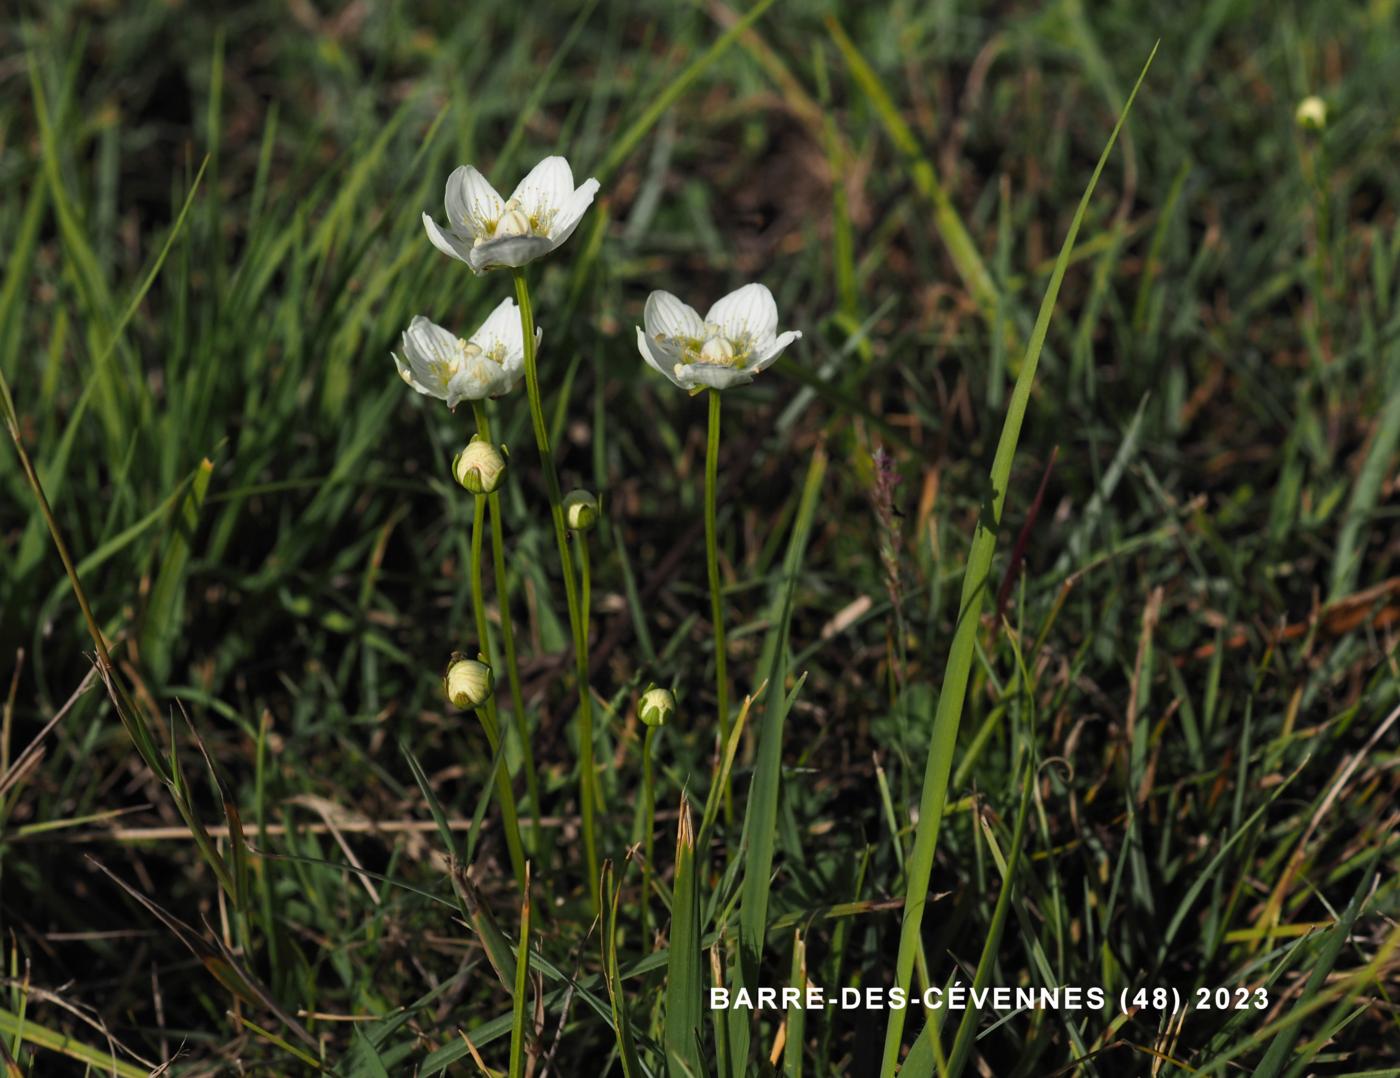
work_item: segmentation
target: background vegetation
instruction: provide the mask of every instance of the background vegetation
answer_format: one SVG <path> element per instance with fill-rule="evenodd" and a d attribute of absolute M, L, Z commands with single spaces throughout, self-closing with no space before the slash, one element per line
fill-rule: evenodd
<path fill-rule="evenodd" d="M 510 1067 L 598 1075 L 664 1071 L 665 1022 L 733 952 L 759 728 L 788 699 L 761 983 L 888 986 L 893 974 L 912 829 L 966 556 L 1007 402 L 1055 256 L 1107 135 L 1154 43 L 1160 50 L 1089 208 L 1046 342 L 1009 484 L 923 924 L 928 981 L 972 983 L 981 958 L 990 984 L 1267 988 L 1267 1010 L 987 1014 L 956 1057 L 954 1011 L 926 1073 L 1396 1073 L 1396 716 L 1400 570 L 1396 454 L 1400 430 L 1400 37 L 1395 3 L 895 3 L 874 7 L 780 0 L 738 37 L 727 5 L 63 2 L 11 9 L 0 32 L 0 367 L 13 392 L 17 435 L 36 466 L 133 710 L 154 717 L 154 761 L 137 753 L 94 669 L 88 632 L 15 451 L 0 451 L 0 907 L 6 954 L 0 1033 L 14 1073 L 249 1073 L 428 1074 Z M 563 483 L 599 490 L 592 648 L 604 846 L 620 898 L 605 932 L 593 923 L 580 863 L 568 625 L 523 393 L 496 404 L 497 433 L 514 449 L 505 523 L 545 826 L 533 836 L 518 743 L 506 753 L 532 847 L 534 987 L 517 991 L 520 898 L 489 797 L 491 756 L 474 722 L 443 704 L 439 678 L 450 651 L 475 647 L 466 566 L 471 505 L 447 470 L 470 420 L 405 391 L 387 354 L 414 313 L 469 331 L 509 290 L 433 251 L 419 225 L 455 164 L 474 161 L 503 188 L 552 151 L 604 184 L 584 226 L 532 276 Z M 716 722 L 701 510 L 705 408 L 643 368 L 632 329 L 652 287 L 704 304 L 751 278 L 766 281 L 803 342 L 751 386 L 726 393 L 720 527 L 735 693 L 759 690 L 734 762 L 735 816 L 719 813 L 682 882 L 673 855 L 682 790 L 698 815 L 713 784 Z M 877 1074 L 884 1011 L 758 1015 L 750 1072 Z M 656 738 L 655 892 L 642 901 L 638 695 L 651 680 L 677 686 L 679 717 Z M 1293 111 L 1308 93 L 1328 104 L 1325 130 L 1300 129 Z M 722 1029 L 699 1011 L 704 1068 L 723 1056 Z M 666 967 L 678 930 L 704 937 L 681 972 Z M 247 832 L 246 857 L 217 830 L 233 820 Z M 698 928 L 669 915 L 693 890 Z"/>

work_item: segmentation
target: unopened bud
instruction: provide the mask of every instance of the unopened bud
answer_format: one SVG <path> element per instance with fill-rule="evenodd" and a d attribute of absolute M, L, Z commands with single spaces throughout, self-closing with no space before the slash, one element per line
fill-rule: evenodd
<path fill-rule="evenodd" d="M 1311 95 L 1302 100 L 1297 107 L 1295 114 L 1295 121 L 1301 127 L 1308 130 L 1319 131 L 1325 127 L 1327 119 L 1327 107 L 1322 97 Z"/>
<path fill-rule="evenodd" d="M 464 710 L 483 706 L 492 696 L 494 689 L 494 676 L 490 666 L 484 661 L 454 657 L 444 677 L 444 689 L 446 697 L 454 707 Z"/>
<path fill-rule="evenodd" d="M 468 491 L 477 495 L 494 493 L 502 484 L 507 467 L 504 452 L 476 435 L 465 448 L 453 458 L 453 474 L 459 484 Z"/>
<path fill-rule="evenodd" d="M 667 725 L 675 714 L 676 706 L 675 697 L 670 690 L 660 687 L 652 687 L 641 698 L 638 709 L 639 715 L 643 723 L 649 727 L 658 727 Z"/>
<path fill-rule="evenodd" d="M 592 493 L 582 489 L 573 491 L 563 497 L 562 506 L 565 520 L 569 529 L 582 532 L 591 529 L 596 523 L 598 516 L 598 501 Z"/>

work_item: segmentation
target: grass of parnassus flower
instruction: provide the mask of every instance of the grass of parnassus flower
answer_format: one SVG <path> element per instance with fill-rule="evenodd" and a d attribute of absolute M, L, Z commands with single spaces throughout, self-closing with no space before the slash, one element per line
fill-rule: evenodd
<path fill-rule="evenodd" d="M 23 1070 L 145 1071 L 184 1047 L 175 1072 L 234 1065 L 356 1074 L 551 1070 L 746 1073 L 772 1057 L 786 1074 L 878 1073 L 886 1012 L 709 1013 L 701 995 L 719 970 L 728 983 L 888 986 L 925 813 L 915 818 L 950 646 L 960 628 L 972 643 L 913 974 L 916 983 L 1268 984 L 1276 1003 L 1263 1014 L 970 1016 L 945 1014 L 934 1042 L 920 1013 L 905 1014 L 906 1073 L 1086 1073 L 1362 1072 L 1384 1066 L 1394 965 L 1394 475 L 1397 432 L 1395 179 L 1385 110 L 1397 69 L 1381 9 L 1304 5 L 1272 20 L 1153 16 L 1116 3 L 987 20 L 954 4 L 821 21 L 783 4 L 729 37 L 724 15 L 569 10 L 550 32 L 513 22 L 504 36 L 443 11 L 427 40 L 403 12 L 267 38 L 251 84 L 247 27 L 182 14 L 178 55 L 158 48 L 174 13 L 44 14 L 7 70 L 0 362 L 14 399 L 12 428 L 51 504 L 113 677 L 66 705 L 96 648 L 17 453 L 0 453 L 4 688 L 3 880 L 8 969 L 0 1036 Z M 481 409 L 511 463 L 472 558 L 475 500 L 452 481 L 450 462 L 482 420 L 409 400 L 386 355 L 414 313 L 466 331 L 511 290 L 506 270 L 476 281 L 423 243 L 419 214 L 440 211 L 442 177 L 465 160 L 509 177 L 556 150 L 604 182 L 598 203 L 563 249 L 526 271 L 543 338 L 537 426 L 522 392 Z M 804 341 L 750 386 L 728 390 L 716 469 L 714 562 L 724 602 L 735 736 L 719 746 L 704 483 L 707 409 L 644 369 L 630 338 L 650 288 L 714 297 L 749 279 L 766 281 Z M 1141 60 L 1163 42 L 1071 254 L 1004 489 L 985 478 L 1059 243 Z M 554 450 L 561 485 L 603 494 L 591 556 L 590 668 L 581 680 L 535 435 Z M 442 666 L 484 635 L 496 664 L 500 751 L 440 700 Z M 877 446 L 895 458 L 902 618 L 895 619 L 868 502 Z M 968 546 L 986 497 L 1004 497 L 981 621 L 958 623 Z M 528 894 L 512 872 L 493 768 L 508 779 L 531 867 Z M 582 839 L 579 759 L 591 747 L 599 797 L 596 876 Z M 676 718 L 648 738 L 635 707 L 652 682 L 677 688 Z M 645 871 L 634 838 L 649 741 L 655 828 Z M 770 174 L 798 146 L 840 183 Z M 1330 102 L 1322 132 L 1298 130 L 1293 105 L 1314 91 Z M 1046 499 L 1012 565 L 1034 492 L 1056 445 Z M 171 116 L 160 72 L 185 80 L 193 108 Z M 518 648 L 518 700 L 503 655 L 508 622 Z M 596 720 L 581 744 L 580 679 Z M 629 78 L 602 76 L 598 56 L 624 60 Z M 272 87 L 275 116 L 248 86 Z"/>

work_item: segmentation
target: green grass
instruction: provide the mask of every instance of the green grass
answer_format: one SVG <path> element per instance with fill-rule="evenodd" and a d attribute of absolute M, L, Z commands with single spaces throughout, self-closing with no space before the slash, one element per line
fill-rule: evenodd
<path fill-rule="evenodd" d="M 1100 3 L 691 6 L 285 5 L 260 0 L 216 17 L 199 5 L 24 5 L 0 24 L 0 368 L 8 389 L 0 474 L 0 919 L 6 941 L 0 1064 L 9 1073 L 232 1073 L 499 1074 L 825 1074 L 1032 1075 L 1394 1073 L 1400 848 L 1393 830 L 1400 703 L 1400 216 L 1400 6 Z M 431 249 L 421 229 L 454 165 L 472 161 L 503 187 L 555 151 L 603 188 L 572 240 L 528 272 L 541 344 L 537 416 L 521 390 L 486 407 L 492 437 L 512 450 L 474 597 L 471 502 L 448 468 L 478 422 L 406 391 L 387 354 L 415 313 L 468 333 L 513 287 L 503 272 L 477 278 Z M 633 342 L 647 291 L 662 287 L 703 305 L 751 279 L 767 282 L 800 342 L 750 386 L 725 391 L 715 524 L 733 736 L 722 745 L 705 523 L 706 406 L 652 375 Z M 709 985 L 886 989 L 907 976 L 914 988 L 1101 986 L 1104 1009 L 710 1012 Z M 597 491 L 604 515 L 589 537 L 587 712 L 537 435 L 552 443 L 560 488 Z M 440 678 L 452 651 L 496 656 L 498 746 L 442 701 Z M 1119 1010 L 1120 994 L 1223 987 L 1267 995 L 1266 1009 Z M 649 739 L 634 709 L 651 683 L 675 688 L 678 715 Z M 513 872 L 498 790 L 515 799 L 530 893 Z M 507 580 L 521 685 L 508 693 L 498 579 Z M 1153 47 L 1158 51 L 1091 196 L 1075 211 Z M 1300 130 L 1293 109 L 1312 92 L 1329 105 L 1323 132 Z M 82 589 L 71 584 L 33 487 L 39 483 Z M 596 799 L 596 873 L 581 820 L 580 791 Z M 655 811 L 639 812 L 646 744 Z"/>

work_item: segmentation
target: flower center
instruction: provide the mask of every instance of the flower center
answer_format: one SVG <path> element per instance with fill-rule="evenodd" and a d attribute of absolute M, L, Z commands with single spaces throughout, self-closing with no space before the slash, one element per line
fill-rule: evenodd
<path fill-rule="evenodd" d="M 703 336 L 683 341 L 684 349 L 689 362 L 715 366 L 743 368 L 748 358 L 749 350 L 746 340 L 734 340 L 726 336 L 722 328 L 714 323 L 706 323 L 703 328 Z"/>
<path fill-rule="evenodd" d="M 547 237 L 555 214 L 554 209 L 540 208 L 530 215 L 525 212 L 516 198 L 505 203 L 500 216 L 494 222 L 486 221 L 487 232 L 475 238 L 474 247 L 490 240 L 528 236 Z"/>
<path fill-rule="evenodd" d="M 461 369 L 465 361 L 483 355 L 483 350 L 475 344 L 463 339 L 458 339 L 452 349 L 446 354 L 437 355 L 429 364 L 432 377 L 437 382 L 440 389 L 445 391 L 450 381 Z"/>

